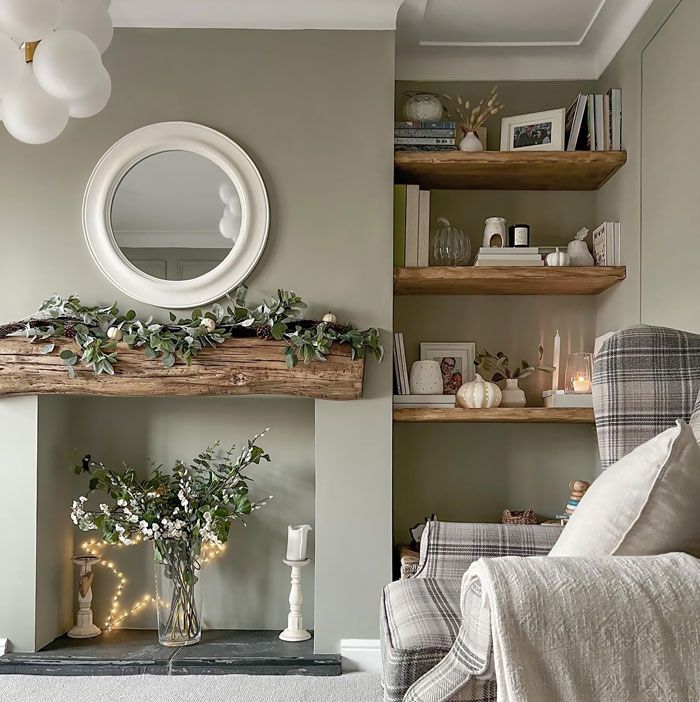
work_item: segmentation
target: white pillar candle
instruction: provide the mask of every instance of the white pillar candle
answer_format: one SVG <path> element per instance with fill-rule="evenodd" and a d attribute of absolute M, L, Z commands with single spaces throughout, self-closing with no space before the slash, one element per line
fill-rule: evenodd
<path fill-rule="evenodd" d="M 307 537 L 308 533 L 311 529 L 311 525 L 307 525 L 288 526 L 288 538 L 286 559 L 290 561 L 302 561 L 306 559 L 307 555 Z"/>
<path fill-rule="evenodd" d="M 591 382 L 584 376 L 580 374 L 577 379 L 573 380 L 572 385 L 574 393 L 591 393 Z"/>

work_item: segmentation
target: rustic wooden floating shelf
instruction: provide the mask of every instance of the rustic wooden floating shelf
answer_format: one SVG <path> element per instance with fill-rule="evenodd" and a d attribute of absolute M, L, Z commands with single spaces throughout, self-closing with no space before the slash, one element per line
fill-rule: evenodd
<path fill-rule="evenodd" d="M 393 422 L 408 423 L 526 423 L 557 423 L 580 424 L 594 424 L 593 410 L 589 408 L 558 408 L 526 407 L 524 408 L 495 408 L 483 409 L 441 408 L 434 409 L 428 408 L 393 408 Z"/>
<path fill-rule="evenodd" d="M 77 378 L 71 379 L 59 354 L 66 349 L 78 351 L 77 345 L 69 339 L 57 339 L 55 349 L 48 355 L 41 354 L 41 348 L 47 342 L 31 344 L 23 337 L 0 338 L 0 395 L 50 394 L 133 397 L 146 396 L 201 396 L 267 394 L 337 400 L 354 400 L 362 397 L 364 370 L 364 359 L 351 360 L 351 347 L 335 343 L 326 362 L 299 363 L 294 369 L 287 368 L 283 351 L 286 343 L 255 338 L 231 339 L 214 348 L 203 349 L 193 360 L 189 367 L 179 362 L 171 368 L 164 367 L 159 360 L 147 360 L 142 350 L 131 350 L 124 343 L 119 344 L 114 376 L 105 375 L 95 376 L 92 370 L 76 365 Z"/>
<path fill-rule="evenodd" d="M 600 188 L 626 161 L 627 155 L 625 151 L 543 151 L 485 152 L 467 153 L 456 150 L 440 152 L 395 152 L 395 183 L 417 184 L 426 189 L 541 190 L 591 191 Z"/>
<path fill-rule="evenodd" d="M 624 280 L 626 276 L 626 267 L 479 267 L 455 267 L 394 268 L 394 295 L 443 294 L 504 295 L 595 295 Z"/>

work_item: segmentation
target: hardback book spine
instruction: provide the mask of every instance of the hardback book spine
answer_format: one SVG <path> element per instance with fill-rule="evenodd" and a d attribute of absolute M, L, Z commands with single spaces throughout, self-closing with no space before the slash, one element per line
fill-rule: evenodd
<path fill-rule="evenodd" d="M 603 118 L 604 140 L 604 150 L 611 150 L 611 146 L 612 142 L 611 137 L 611 123 L 610 102 L 608 94 L 604 94 L 602 97 L 603 101 Z"/>
<path fill-rule="evenodd" d="M 406 185 L 394 185 L 394 267 L 403 267 L 405 264 L 405 248 L 406 226 Z"/>
<path fill-rule="evenodd" d="M 592 234 L 593 254 L 596 266 L 604 266 L 608 265 L 607 244 L 607 230 L 606 223 L 603 223 L 594 230 Z"/>
<path fill-rule="evenodd" d="M 417 265 L 420 267 L 428 267 L 429 263 L 429 240 L 430 218 L 430 204 L 431 194 L 429 190 L 421 190 L 419 193 L 419 215 L 418 244 Z"/>
<path fill-rule="evenodd" d="M 595 96 L 591 94 L 588 95 L 587 105 L 588 115 L 587 113 L 588 123 L 589 142 L 588 146 L 591 151 L 596 151 L 595 118 L 595 109 L 594 104 L 595 100 Z"/>
<path fill-rule="evenodd" d="M 520 266 L 527 267 L 537 267 L 544 266 L 544 261 L 540 259 L 537 261 L 523 261 L 519 260 L 505 261 L 497 260 L 499 261 L 483 261 L 478 259 L 475 264 L 476 267 L 496 267 L 500 266 L 507 267 L 516 267 Z"/>
<path fill-rule="evenodd" d="M 456 137 L 454 129 L 412 129 L 407 128 L 403 129 L 394 129 L 394 137 L 419 138 L 427 137 L 448 138 L 455 139 Z"/>
<path fill-rule="evenodd" d="M 614 265 L 618 266 L 622 265 L 621 252 L 621 222 L 613 222 L 613 239 L 614 261 Z"/>
<path fill-rule="evenodd" d="M 603 96 L 598 94 L 594 96 L 595 98 L 595 106 L 594 110 L 595 114 L 595 131 L 596 135 L 595 142 L 597 151 L 601 151 L 605 150 L 604 137 L 604 111 Z"/>
<path fill-rule="evenodd" d="M 409 145 L 395 144 L 394 149 L 395 152 L 432 152 L 455 151 L 457 147 L 454 145 L 424 145 L 426 144 Z"/>
<path fill-rule="evenodd" d="M 435 138 L 423 137 L 413 138 L 395 137 L 394 142 L 395 145 L 455 145 L 455 137 L 447 137 Z"/>
<path fill-rule="evenodd" d="M 399 333 L 399 339 L 400 353 L 399 358 L 401 366 L 401 374 L 402 394 L 410 394 L 410 385 L 404 339 L 403 333 Z"/>
<path fill-rule="evenodd" d="M 394 123 L 395 129 L 448 129 L 455 130 L 458 124 L 454 121 L 400 121 Z"/>
<path fill-rule="evenodd" d="M 420 191 L 418 185 L 407 185 L 406 208 L 405 256 L 405 266 L 410 267 L 418 267 L 418 240 L 419 218 L 419 209 L 420 205 L 419 196 Z"/>
<path fill-rule="evenodd" d="M 400 395 L 402 394 L 401 379 L 401 373 L 399 360 L 399 356 L 398 333 L 393 333 L 393 360 L 394 378 L 394 382 L 396 393 Z"/>
<path fill-rule="evenodd" d="M 614 150 L 622 150 L 622 96 L 620 88 L 611 88 L 608 92 L 611 105 L 611 121 L 612 143 L 611 148 Z"/>

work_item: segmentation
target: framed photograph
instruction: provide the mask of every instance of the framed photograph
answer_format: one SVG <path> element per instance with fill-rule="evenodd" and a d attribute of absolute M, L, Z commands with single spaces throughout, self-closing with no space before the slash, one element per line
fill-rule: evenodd
<path fill-rule="evenodd" d="M 474 380 L 475 374 L 474 366 L 475 354 L 475 344 L 470 342 L 444 343 L 422 342 L 420 346 L 420 360 L 436 360 L 440 365 L 443 381 L 443 395 L 455 395 L 460 386 L 465 383 Z"/>
<path fill-rule="evenodd" d="M 563 151 L 565 147 L 565 108 L 541 112 L 502 118 L 501 123 L 501 151 L 542 150 Z"/>

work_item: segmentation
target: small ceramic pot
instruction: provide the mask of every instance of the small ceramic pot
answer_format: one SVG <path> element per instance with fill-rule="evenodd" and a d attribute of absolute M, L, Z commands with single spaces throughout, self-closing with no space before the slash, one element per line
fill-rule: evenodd
<path fill-rule="evenodd" d="M 429 360 L 415 361 L 411 367 L 410 378 L 410 388 L 411 394 L 420 395 L 443 394 L 443 380 L 440 365 L 437 361 Z"/>
<path fill-rule="evenodd" d="M 514 379 L 506 379 L 506 383 L 505 387 L 502 391 L 502 397 L 500 406 L 513 408 L 524 407 L 526 403 L 526 397 L 524 391 L 519 386 L 517 377 Z"/>
<path fill-rule="evenodd" d="M 483 146 L 477 135 L 473 132 L 467 132 L 459 144 L 459 149 L 464 152 L 476 152 L 483 151 Z"/>

